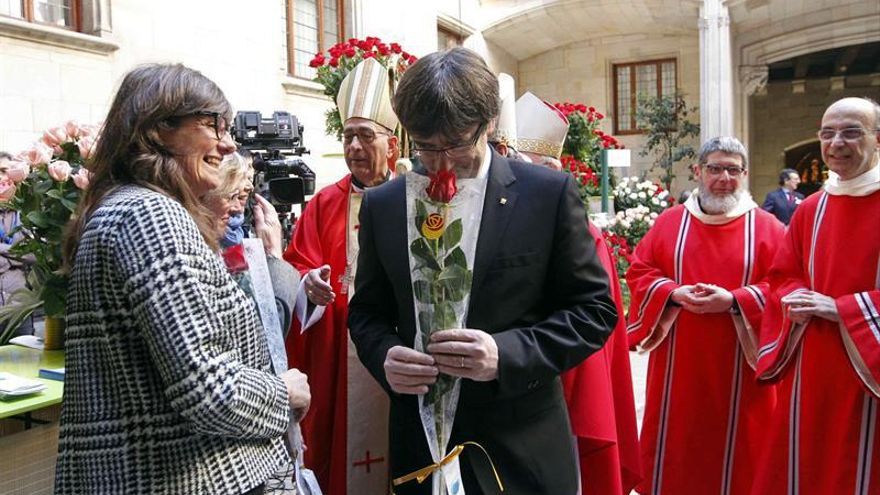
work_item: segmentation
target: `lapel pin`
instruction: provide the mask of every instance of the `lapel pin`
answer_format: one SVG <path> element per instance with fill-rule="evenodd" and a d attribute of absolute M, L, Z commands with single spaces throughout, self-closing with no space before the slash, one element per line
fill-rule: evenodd
<path fill-rule="evenodd" d="M 505 205 L 507 202 L 507 198 L 502 197 L 499 202 L 500 202 L 501 205 Z"/>

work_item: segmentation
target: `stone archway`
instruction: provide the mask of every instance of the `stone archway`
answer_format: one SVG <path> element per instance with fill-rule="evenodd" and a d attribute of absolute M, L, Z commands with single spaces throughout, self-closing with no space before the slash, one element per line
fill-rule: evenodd
<path fill-rule="evenodd" d="M 734 38 L 734 61 L 737 75 L 734 88 L 737 112 L 735 128 L 738 135 L 747 142 L 750 138 L 749 97 L 763 92 L 768 80 L 768 66 L 772 63 L 810 53 L 847 46 L 880 41 L 880 3 L 862 2 L 847 6 L 851 13 L 849 17 L 835 19 L 831 8 L 820 12 L 806 12 L 785 20 L 784 24 L 767 21 L 765 26 L 756 23 Z M 733 0 L 729 2 L 734 22 L 749 22 L 741 10 L 747 2 Z"/>

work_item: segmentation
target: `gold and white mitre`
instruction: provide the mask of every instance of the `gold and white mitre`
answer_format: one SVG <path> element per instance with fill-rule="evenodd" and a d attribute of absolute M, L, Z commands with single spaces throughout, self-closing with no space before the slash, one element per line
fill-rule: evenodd
<path fill-rule="evenodd" d="M 343 124 L 350 118 L 362 118 L 374 121 L 391 131 L 395 130 L 399 121 L 392 108 L 391 100 L 392 90 L 388 70 L 380 63 L 374 59 L 370 58 L 362 61 L 342 80 L 336 101 Z"/>
<path fill-rule="evenodd" d="M 517 131 L 516 110 L 515 83 L 513 77 L 505 73 L 499 73 L 498 76 L 500 107 L 499 115 L 497 119 L 495 131 L 489 138 L 489 142 L 502 143 L 512 148 L 517 149 Z"/>
<path fill-rule="evenodd" d="M 526 92 L 517 100 L 515 109 L 517 124 L 517 150 L 548 156 L 558 159 L 561 155 L 563 146 L 570 124 L 564 114 L 552 105 L 542 100 L 530 92 Z"/>

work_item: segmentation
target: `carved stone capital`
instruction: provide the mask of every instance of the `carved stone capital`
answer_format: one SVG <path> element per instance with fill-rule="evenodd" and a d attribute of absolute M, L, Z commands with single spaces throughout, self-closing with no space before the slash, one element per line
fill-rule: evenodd
<path fill-rule="evenodd" d="M 765 89 L 768 81 L 769 73 L 769 68 L 765 65 L 760 65 L 756 66 L 740 66 L 739 71 L 740 80 L 743 90 L 747 96 L 753 95 Z"/>

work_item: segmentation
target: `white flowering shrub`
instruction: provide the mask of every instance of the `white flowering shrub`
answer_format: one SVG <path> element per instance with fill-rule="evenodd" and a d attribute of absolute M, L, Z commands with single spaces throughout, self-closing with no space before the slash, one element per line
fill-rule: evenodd
<path fill-rule="evenodd" d="M 649 180 L 643 180 L 637 177 L 624 177 L 618 183 L 613 192 L 616 211 L 624 211 L 628 209 L 643 206 L 647 208 L 652 212 L 659 213 L 671 206 L 675 201 L 663 187 Z"/>

